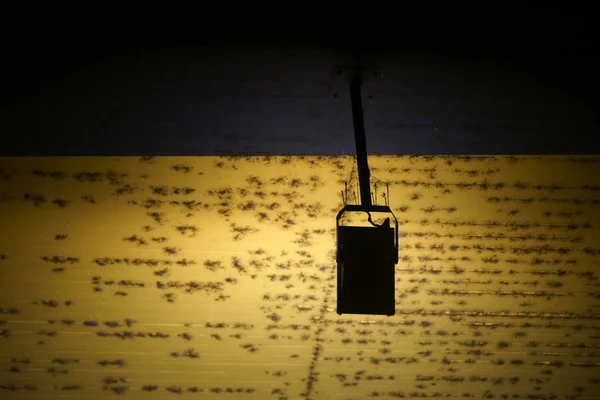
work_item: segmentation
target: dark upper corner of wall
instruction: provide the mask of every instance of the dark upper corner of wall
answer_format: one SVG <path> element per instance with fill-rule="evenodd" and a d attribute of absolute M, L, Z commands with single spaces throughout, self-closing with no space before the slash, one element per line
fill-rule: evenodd
<path fill-rule="evenodd" d="M 67 47 L 16 53 L 7 82 L 0 123 L 0 155 L 176 155 L 355 154 L 347 84 L 333 76 L 334 67 L 352 65 L 355 59 L 351 42 L 335 35 L 316 41 L 312 38 L 207 41 L 200 46 L 96 47 L 92 52 Z M 578 154 L 600 153 L 596 96 L 598 83 L 594 70 L 598 61 L 568 52 L 527 52 L 527 45 L 512 50 L 509 43 L 480 47 L 475 40 L 463 45 L 447 44 L 466 35 L 458 32 L 436 47 L 433 34 L 423 34 L 420 40 L 408 41 L 406 37 L 369 35 L 361 41 L 370 63 L 383 71 L 383 78 L 363 84 L 367 148 L 370 154 Z"/>

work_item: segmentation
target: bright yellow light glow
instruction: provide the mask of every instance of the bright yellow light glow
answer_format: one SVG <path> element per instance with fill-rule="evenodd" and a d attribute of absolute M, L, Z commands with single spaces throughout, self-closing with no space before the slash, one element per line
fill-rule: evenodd
<path fill-rule="evenodd" d="M 354 157 L 293 157 L 92 157 L 0 158 L 0 391 L 2 398 L 54 398 L 66 394 L 81 398 L 98 398 L 122 392 L 132 398 L 180 393 L 186 397 L 299 398 L 433 397 L 538 396 L 594 396 L 598 391 L 600 282 L 597 277 L 600 259 L 600 178 L 597 173 L 600 157 L 564 156 L 503 156 L 369 157 L 373 186 L 377 183 L 377 204 L 383 204 L 389 182 L 389 204 L 399 221 L 399 262 L 396 269 L 396 316 L 336 315 L 335 216 L 341 208 L 344 182 L 348 182 L 348 198 L 351 204 L 357 181 Z"/>

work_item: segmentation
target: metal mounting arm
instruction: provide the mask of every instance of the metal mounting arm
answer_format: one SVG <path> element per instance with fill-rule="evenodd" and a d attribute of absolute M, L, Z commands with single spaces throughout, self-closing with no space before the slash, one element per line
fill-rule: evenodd
<path fill-rule="evenodd" d="M 350 86 L 354 131 L 357 160 L 360 193 L 361 205 L 364 207 L 370 208 L 372 205 L 370 189 L 370 173 L 367 160 L 367 155 L 365 131 L 364 122 L 361 92 L 362 79 L 360 71 L 356 71 L 352 78 Z"/>

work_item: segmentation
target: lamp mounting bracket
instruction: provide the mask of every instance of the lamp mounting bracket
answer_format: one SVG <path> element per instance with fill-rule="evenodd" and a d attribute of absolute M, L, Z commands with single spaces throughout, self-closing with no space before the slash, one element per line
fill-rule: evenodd
<path fill-rule="evenodd" d="M 363 81 L 366 82 L 377 81 L 383 78 L 382 68 L 378 66 L 366 67 L 339 66 L 335 66 L 332 71 L 333 76 L 339 79 L 346 79 L 346 80 L 356 73 L 359 72 Z"/>
<path fill-rule="evenodd" d="M 380 83 L 383 77 L 383 69 L 379 66 L 363 67 L 341 66 L 334 66 L 331 72 L 330 89 L 333 98 L 350 97 L 348 91 L 349 83 L 354 76 L 359 72 L 362 84 L 362 95 L 364 104 L 373 104 L 379 92 Z"/>

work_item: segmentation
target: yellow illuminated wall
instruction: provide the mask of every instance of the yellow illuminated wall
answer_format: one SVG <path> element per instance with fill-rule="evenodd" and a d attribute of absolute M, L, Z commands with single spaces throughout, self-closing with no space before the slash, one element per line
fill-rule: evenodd
<path fill-rule="evenodd" d="M 400 258 L 396 271 L 396 316 L 336 315 L 335 216 L 342 206 L 341 189 L 357 185 L 354 157 L 138 157 L 0 158 L 0 398 L 7 398 L 222 398 L 272 399 L 285 398 L 343 399 L 412 397 L 568 399 L 600 398 L 600 255 L 600 157 L 560 156 L 479 157 L 467 156 L 400 157 L 370 156 L 369 161 L 380 205 L 386 182 L 390 184 L 390 205 L 399 220 Z"/>

